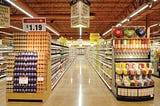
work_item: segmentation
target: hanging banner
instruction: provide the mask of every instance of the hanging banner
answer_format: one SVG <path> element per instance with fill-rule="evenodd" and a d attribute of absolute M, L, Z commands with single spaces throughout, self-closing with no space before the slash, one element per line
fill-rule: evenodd
<path fill-rule="evenodd" d="M 77 3 L 71 6 L 71 27 L 74 28 L 84 27 L 85 28 L 89 28 L 90 24 L 90 15 L 89 17 L 90 13 L 90 10 L 89 5 L 86 4 L 81 1 L 78 1 Z"/>
<path fill-rule="evenodd" d="M 63 37 L 60 37 L 58 40 L 59 43 L 66 45 L 67 43 L 67 38 Z"/>
<path fill-rule="evenodd" d="M 28 31 L 46 31 L 46 18 L 44 17 L 37 17 L 33 18 L 25 17 L 27 18 L 23 18 L 23 30 Z"/>
<path fill-rule="evenodd" d="M 99 42 L 100 40 L 100 34 L 98 33 L 90 33 L 90 42 Z"/>
<path fill-rule="evenodd" d="M 0 5 L 0 28 L 9 28 L 10 26 L 10 8 L 7 6 Z"/>

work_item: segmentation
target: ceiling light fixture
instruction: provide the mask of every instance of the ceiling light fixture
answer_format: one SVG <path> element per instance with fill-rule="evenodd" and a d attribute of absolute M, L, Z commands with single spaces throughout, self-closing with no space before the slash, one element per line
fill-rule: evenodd
<path fill-rule="evenodd" d="M 10 27 L 20 31 L 22 31 L 26 32 L 26 31 L 22 29 L 15 26 L 10 25 Z"/>
<path fill-rule="evenodd" d="M 34 18 L 34 16 L 28 12 L 23 9 L 11 0 L 4 0 L 6 1 L 12 5 L 19 10 L 28 16 L 32 18 Z M 60 34 L 52 28 L 51 28 L 47 25 L 46 24 L 46 28 L 52 32 L 59 36 Z"/>
<path fill-rule="evenodd" d="M 118 27 L 119 27 L 123 24 L 119 23 L 115 26 Z"/>
<path fill-rule="evenodd" d="M 156 34 L 160 32 L 160 30 L 150 33 L 151 35 Z"/>
<path fill-rule="evenodd" d="M 8 35 L 14 35 L 11 33 L 0 31 L 0 33 Z"/>
<path fill-rule="evenodd" d="M 159 0 L 153 0 L 155 2 Z"/>
<path fill-rule="evenodd" d="M 157 26 L 159 24 L 154 24 L 149 27 L 151 28 Z"/>
<path fill-rule="evenodd" d="M 112 31 L 112 28 L 108 30 L 104 33 L 103 32 L 103 36 L 107 34 Z"/>
<path fill-rule="evenodd" d="M 82 27 L 79 28 L 80 40 L 82 37 Z"/>
<path fill-rule="evenodd" d="M 10 0 L 4 0 L 6 1 L 12 5 L 25 14 L 30 17 L 32 18 L 35 17 L 20 7 L 16 4 Z"/>
<path fill-rule="evenodd" d="M 144 5 L 143 6 L 134 12 L 128 17 L 132 18 L 133 17 L 144 10 L 148 7 L 149 7 L 149 3 Z"/>
<path fill-rule="evenodd" d="M 60 36 L 60 34 L 56 31 L 51 28 L 47 25 L 46 24 L 46 28 L 57 35 Z"/>
<path fill-rule="evenodd" d="M 122 25 L 124 23 L 130 20 L 130 18 L 134 17 L 136 15 L 144 10 L 152 4 L 154 2 L 150 2 L 148 3 L 143 5 L 138 9 L 135 11 L 130 15 L 126 18 L 116 25 L 116 27 L 118 27 Z M 112 29 L 110 29 L 104 33 L 103 32 L 103 36 L 109 33 Z"/>
<path fill-rule="evenodd" d="M 125 19 L 121 21 L 121 25 L 122 24 L 126 22 L 130 20 L 127 18 L 125 18 Z"/>

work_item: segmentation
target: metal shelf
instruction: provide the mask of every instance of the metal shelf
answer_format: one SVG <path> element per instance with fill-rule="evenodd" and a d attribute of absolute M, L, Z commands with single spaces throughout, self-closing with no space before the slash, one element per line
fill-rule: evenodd
<path fill-rule="evenodd" d="M 102 54 L 98 53 L 92 53 L 95 55 L 101 56 L 107 59 L 112 60 L 112 58 L 110 57 L 108 57 Z"/>
<path fill-rule="evenodd" d="M 52 70 L 57 67 L 61 65 L 61 62 L 59 62 L 51 66 L 51 70 Z"/>
<path fill-rule="evenodd" d="M 146 59 L 134 58 L 115 58 L 115 61 L 118 62 L 150 62 L 150 59 Z"/>
<path fill-rule="evenodd" d="M 112 77 L 106 72 L 96 64 L 95 65 L 96 67 L 97 65 L 99 69 L 107 76 L 108 76 L 108 78 L 112 79 Z M 92 59 L 94 58 L 88 57 Z"/>
<path fill-rule="evenodd" d="M 106 66 L 106 67 L 111 68 L 113 67 L 109 64 L 109 65 L 95 58 L 92 58 L 99 62 Z"/>
<path fill-rule="evenodd" d="M 148 38 L 115 38 L 112 40 L 151 40 Z"/>
<path fill-rule="evenodd" d="M 73 62 L 74 60 L 73 58 L 72 60 L 67 66 L 65 70 L 63 70 L 61 74 L 54 84 L 52 82 L 52 86 L 51 88 L 53 91 L 54 88 L 58 83 L 64 74 L 69 68 Z"/>
<path fill-rule="evenodd" d="M 107 76 L 111 79 L 113 78 L 106 72 L 96 64 L 93 65 L 98 66 L 99 69 Z"/>
<path fill-rule="evenodd" d="M 1 75 L 0 78 L 1 79 L 7 76 L 5 75 Z"/>
<path fill-rule="evenodd" d="M 51 42 L 52 45 L 61 46 L 59 47 L 70 48 L 68 47 L 60 44 L 54 43 L 56 42 Z"/>
<path fill-rule="evenodd" d="M 90 60 L 89 62 L 91 65 L 94 69 L 95 71 L 99 76 L 106 85 L 111 91 L 112 88 L 111 87 L 104 79 L 98 72 L 95 68 L 92 63 L 90 63 Z"/>

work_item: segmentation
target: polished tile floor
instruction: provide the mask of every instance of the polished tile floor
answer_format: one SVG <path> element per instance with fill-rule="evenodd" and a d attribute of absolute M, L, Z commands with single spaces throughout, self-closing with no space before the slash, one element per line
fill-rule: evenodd
<path fill-rule="evenodd" d="M 48 99 L 45 103 L 40 103 L 34 102 L 30 103 L 24 102 L 9 102 L 8 101 L 7 106 L 128 106 L 160 106 L 160 79 L 154 78 L 156 86 L 155 95 L 155 99 L 150 101 L 140 102 L 131 102 L 117 101 L 113 95 L 104 84 L 98 76 L 89 65 L 86 58 L 83 56 L 78 56 L 70 68 L 65 74 L 61 80 L 55 88 L 52 93 Z"/>

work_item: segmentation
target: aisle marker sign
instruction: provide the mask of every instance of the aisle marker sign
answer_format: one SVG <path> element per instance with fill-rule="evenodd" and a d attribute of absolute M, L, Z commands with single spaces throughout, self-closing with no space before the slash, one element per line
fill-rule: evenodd
<path fill-rule="evenodd" d="M 9 28 L 10 26 L 10 8 L 7 6 L 0 5 L 0 28 Z"/>
<path fill-rule="evenodd" d="M 79 28 L 80 27 L 89 28 L 90 24 L 90 15 L 89 17 L 90 13 L 90 10 L 89 5 L 86 4 L 81 1 L 78 1 L 77 3 L 71 6 L 71 28 Z"/>
<path fill-rule="evenodd" d="M 23 18 L 23 30 L 28 31 L 46 31 L 46 18 L 44 17 L 36 17 L 34 18 Z"/>

